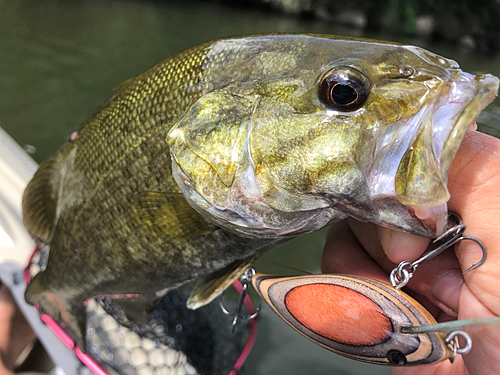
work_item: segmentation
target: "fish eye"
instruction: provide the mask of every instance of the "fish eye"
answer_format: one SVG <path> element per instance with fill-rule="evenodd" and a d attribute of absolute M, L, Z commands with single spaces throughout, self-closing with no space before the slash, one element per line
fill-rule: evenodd
<path fill-rule="evenodd" d="M 326 73 L 321 80 L 319 96 L 324 103 L 333 108 L 340 111 L 352 111 L 361 107 L 366 100 L 369 92 L 369 80 L 359 71 L 351 67 L 341 66 L 333 69 Z"/>
<path fill-rule="evenodd" d="M 388 351 L 386 357 L 390 363 L 397 365 L 404 365 L 408 362 L 407 361 L 406 357 L 401 351 L 393 349 Z"/>

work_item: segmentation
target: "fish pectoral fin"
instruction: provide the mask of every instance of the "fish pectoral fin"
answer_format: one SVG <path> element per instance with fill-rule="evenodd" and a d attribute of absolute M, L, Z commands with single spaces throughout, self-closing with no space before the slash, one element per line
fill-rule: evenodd
<path fill-rule="evenodd" d="M 143 225 L 159 235 L 167 234 L 173 238 L 180 239 L 194 236 L 213 231 L 217 228 L 191 207 L 180 192 L 152 191 L 146 191 L 135 195 L 131 199 L 132 206 L 137 216 Z"/>
<path fill-rule="evenodd" d="M 231 263 L 227 266 L 205 277 L 196 285 L 187 301 L 187 307 L 194 310 L 209 303 L 217 297 L 244 273 L 247 268 L 257 259 L 257 255 L 251 257 L 235 261 Z"/>
<path fill-rule="evenodd" d="M 137 297 L 116 299 L 112 299 L 113 304 L 117 305 L 123 312 L 128 320 L 132 323 L 137 322 L 137 323 L 148 324 L 155 309 L 158 303 L 159 299 L 156 295 L 147 296 L 143 296 Z"/>
<path fill-rule="evenodd" d="M 29 233 L 36 239 L 44 243 L 50 243 L 53 236 L 58 217 L 60 198 L 62 191 L 65 173 L 68 165 L 73 162 L 73 158 L 69 157 L 73 148 L 71 145 L 67 145 L 42 163 L 28 184 L 23 194 L 22 203 L 23 222 Z"/>

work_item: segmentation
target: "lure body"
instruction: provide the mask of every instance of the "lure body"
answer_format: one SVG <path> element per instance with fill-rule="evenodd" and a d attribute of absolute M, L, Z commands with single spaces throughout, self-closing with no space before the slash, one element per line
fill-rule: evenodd
<path fill-rule="evenodd" d="M 416 334 L 404 333 L 404 328 L 436 324 L 435 320 L 424 307 L 405 293 L 377 280 L 357 276 L 329 274 L 283 277 L 257 273 L 252 280 L 253 285 L 262 297 L 283 320 L 300 333 L 317 344 L 338 354 L 357 360 L 381 365 L 402 366 L 429 365 L 450 358 L 451 354 L 446 342 L 444 333 L 438 332 L 431 332 Z"/>

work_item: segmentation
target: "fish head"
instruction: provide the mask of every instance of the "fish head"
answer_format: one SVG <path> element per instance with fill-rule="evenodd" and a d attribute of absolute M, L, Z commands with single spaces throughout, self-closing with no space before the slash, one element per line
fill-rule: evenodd
<path fill-rule="evenodd" d="M 489 74 L 473 75 L 462 71 L 456 62 L 414 46 L 400 46 L 359 58 L 343 59 L 333 62 L 319 80 L 315 91 L 318 95 L 317 102 L 324 106 L 321 124 L 331 131 L 330 136 L 310 143 L 314 148 L 306 148 L 309 156 L 322 158 L 321 162 L 306 169 L 318 172 L 313 189 L 327 195 L 346 212 L 358 219 L 428 237 L 436 237 L 442 233 L 447 223 L 447 202 L 450 196 L 447 187 L 448 171 L 466 131 L 480 113 L 497 95 L 499 79 Z M 351 190 L 339 195 L 341 184 L 359 189 L 360 195 Z M 346 177 L 358 182 L 345 185 Z"/>
<path fill-rule="evenodd" d="M 229 83 L 207 93 L 175 123 L 169 134 L 175 178 L 191 205 L 215 223 L 245 235 L 294 235 L 314 230 L 346 216 L 427 237 L 436 237 L 442 233 L 447 223 L 447 179 L 450 165 L 468 128 L 478 115 L 496 96 L 499 82 L 496 77 L 486 74 L 476 76 L 463 72 L 455 61 L 444 58 L 418 47 L 354 40 L 341 41 L 314 37 L 314 42 L 290 42 L 289 51 L 280 43 L 249 58 Z M 268 60 L 264 68 L 262 61 L 266 55 Z"/>

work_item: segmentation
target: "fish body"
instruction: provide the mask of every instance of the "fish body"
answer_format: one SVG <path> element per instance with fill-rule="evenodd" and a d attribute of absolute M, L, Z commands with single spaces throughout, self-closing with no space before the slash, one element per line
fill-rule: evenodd
<path fill-rule="evenodd" d="M 210 41 L 172 56 L 119 86 L 112 98 L 79 127 L 73 139 L 41 165 L 23 194 L 24 225 L 37 240 L 51 245 L 47 268 L 35 277 L 26 290 L 26 300 L 64 324 L 82 347 L 85 323 L 84 302 L 91 297 L 106 295 L 118 299 L 133 295 L 152 301 L 159 293 L 191 280 L 202 279 L 188 304 L 194 308 L 209 302 L 234 280 L 258 255 L 282 242 L 349 216 L 428 237 L 439 235 L 446 224 L 447 174 L 451 161 L 469 124 L 496 95 L 498 79 L 490 75 L 475 76 L 462 72 L 456 63 L 420 48 L 376 41 L 317 35 L 257 35 Z"/>

